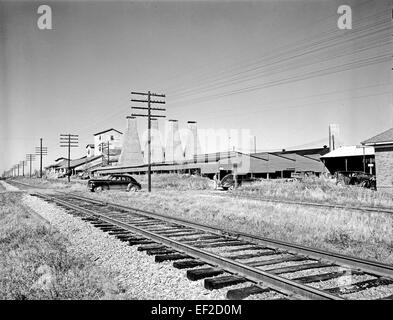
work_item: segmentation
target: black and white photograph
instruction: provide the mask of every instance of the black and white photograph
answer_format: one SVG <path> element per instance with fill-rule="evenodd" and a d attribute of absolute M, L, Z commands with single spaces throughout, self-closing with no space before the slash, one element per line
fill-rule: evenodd
<path fill-rule="evenodd" d="M 145 318 L 158 319 L 221 317 L 247 319 L 250 309 L 296 300 L 393 300 L 393 0 L 89 0 L 0 0 L 0 300 L 126 301 Z"/>

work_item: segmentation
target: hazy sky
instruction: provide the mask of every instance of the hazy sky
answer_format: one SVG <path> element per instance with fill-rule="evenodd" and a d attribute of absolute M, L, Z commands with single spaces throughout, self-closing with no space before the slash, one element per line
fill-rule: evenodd
<path fill-rule="evenodd" d="M 38 145 L 40 136 L 50 151 L 44 165 L 67 153 L 58 147 L 59 133 L 79 133 L 81 149 L 73 151 L 75 156 L 83 155 L 86 143 L 93 143 L 93 133 L 112 127 L 124 132 L 126 115 L 131 113 L 130 91 L 151 91 L 166 94 L 167 119 L 179 119 L 179 127 L 185 127 L 187 119 L 197 121 L 199 128 L 249 129 L 257 137 L 257 150 L 321 146 L 328 143 L 328 123 L 337 123 L 340 127 L 340 143 L 355 144 L 392 126 L 392 84 L 390 0 L 224 1 L 141 1 L 137 2 L 69 1 L 19 1 L 5 2 L 0 0 L 0 140 L 3 150 L 0 154 L 0 172 L 19 162 Z M 351 5 L 353 12 L 353 30 L 339 30 L 337 26 L 337 8 L 343 4 Z M 39 30 L 37 26 L 39 4 L 50 4 L 53 14 L 53 30 Z M 137 120 L 140 131 L 145 128 L 144 120 Z"/>

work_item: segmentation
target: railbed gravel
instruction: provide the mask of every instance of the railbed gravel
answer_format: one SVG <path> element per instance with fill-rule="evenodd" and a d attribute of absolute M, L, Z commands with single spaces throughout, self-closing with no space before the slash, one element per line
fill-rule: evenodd
<path fill-rule="evenodd" d="M 33 196 L 25 195 L 23 199 L 24 203 L 41 215 L 70 240 L 71 244 L 69 248 L 71 252 L 89 255 L 98 266 L 111 272 L 116 275 L 116 280 L 125 288 L 127 296 L 145 300 L 154 299 L 182 299 L 186 300 L 201 299 L 226 299 L 226 291 L 214 290 L 207 290 L 200 283 L 190 281 L 186 278 L 184 270 L 179 270 L 173 267 L 171 262 L 155 263 L 154 256 L 149 256 L 142 252 L 137 251 L 137 246 L 130 246 L 114 237 L 102 231 L 57 207 Z"/>
<path fill-rule="evenodd" d="M 383 286 L 372 288 L 354 293 L 342 295 L 343 298 L 350 299 L 364 300 L 373 299 L 379 299 L 392 295 L 393 291 L 393 285 L 389 285 L 387 286 Z"/>

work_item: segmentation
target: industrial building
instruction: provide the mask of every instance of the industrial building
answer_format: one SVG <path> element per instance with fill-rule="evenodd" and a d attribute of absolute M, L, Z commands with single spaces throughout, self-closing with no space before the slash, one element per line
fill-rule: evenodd
<path fill-rule="evenodd" d="M 304 152 L 311 151 L 310 155 L 304 155 L 289 151 L 285 153 L 281 152 L 246 154 L 240 152 L 234 151 L 195 155 L 192 160 L 185 160 L 181 162 L 165 162 L 152 164 L 151 172 L 160 173 L 183 173 L 198 174 L 212 178 L 217 172 L 221 176 L 231 172 L 235 172 L 239 175 L 258 178 L 289 178 L 293 172 L 304 172 L 313 173 L 317 175 L 326 172 L 325 166 L 320 160 L 321 155 L 329 150 L 326 148 L 302 150 Z M 146 174 L 147 170 L 147 165 L 143 164 L 138 166 L 126 166 L 104 167 L 97 168 L 92 170 L 95 174 L 104 175 L 115 173 Z"/>
<path fill-rule="evenodd" d="M 151 171 L 158 173 L 186 173 L 197 174 L 212 177 L 217 173 L 222 176 L 230 172 L 235 172 L 239 175 L 266 178 L 289 178 L 293 172 L 309 172 L 318 175 L 326 171 L 324 164 L 320 161 L 320 157 L 329 152 L 327 147 L 313 149 L 273 152 L 254 153 L 250 154 L 234 151 L 230 151 L 202 154 L 197 129 L 197 123 L 193 121 L 187 121 L 187 134 L 183 142 L 180 138 L 178 121 L 173 119 L 166 122 L 166 132 L 165 147 L 163 147 L 157 120 L 152 122 L 151 159 Z M 126 116 L 126 129 L 123 136 L 121 152 L 118 163 L 114 166 L 104 166 L 95 168 L 90 171 L 97 175 L 105 175 L 115 173 L 144 174 L 148 171 L 147 158 L 147 146 L 146 137 L 142 136 L 143 150 L 140 141 L 136 118 L 131 116 Z"/>
<path fill-rule="evenodd" d="M 151 171 L 157 173 L 186 173 L 203 175 L 211 178 L 217 173 L 221 178 L 226 174 L 233 172 L 243 176 L 258 178 L 290 178 L 293 172 L 306 172 L 318 175 L 327 171 L 321 157 L 329 152 L 327 145 L 321 148 L 295 150 L 283 150 L 276 152 L 243 153 L 236 150 L 202 154 L 198 136 L 197 125 L 196 121 L 187 121 L 186 134 L 182 140 L 179 131 L 179 124 L 177 120 L 170 120 L 166 122 L 166 135 L 163 139 L 159 130 L 157 120 L 153 120 L 151 135 Z M 94 175 L 104 175 L 116 173 L 145 174 L 148 170 L 148 148 L 146 131 L 142 137 L 142 144 L 138 131 L 136 118 L 132 116 L 126 116 L 126 128 L 124 133 L 112 128 L 94 134 L 94 144 L 86 144 L 86 156 L 71 161 L 70 167 L 73 174 L 86 171 Z M 46 168 L 49 173 L 65 173 L 68 166 L 67 158 L 62 160 Z M 108 140 L 110 144 L 109 151 L 107 146 Z"/>

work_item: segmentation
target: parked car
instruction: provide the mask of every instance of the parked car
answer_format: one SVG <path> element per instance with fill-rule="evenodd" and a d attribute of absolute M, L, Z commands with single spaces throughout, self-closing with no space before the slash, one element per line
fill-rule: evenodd
<path fill-rule="evenodd" d="M 67 170 L 67 172 L 59 174 L 57 177 L 60 178 L 64 178 L 68 176 L 71 176 L 72 174 L 71 170 Z"/>
<path fill-rule="evenodd" d="M 226 174 L 228 175 L 224 176 L 218 184 L 218 187 L 220 187 L 224 190 L 232 190 L 235 188 L 235 184 L 234 175 L 232 174 Z M 237 186 L 241 186 L 243 183 L 248 182 L 252 182 L 256 180 L 256 179 L 238 175 L 237 178 Z"/>
<path fill-rule="evenodd" d="M 93 192 L 97 191 L 110 190 L 120 190 L 133 191 L 135 192 L 141 190 L 141 186 L 131 175 L 127 174 L 113 174 L 106 178 L 96 179 L 92 179 L 88 180 L 88 189 Z"/>
<path fill-rule="evenodd" d="M 361 171 L 338 171 L 335 173 L 337 180 L 336 184 L 347 185 L 353 185 L 371 189 L 376 191 L 376 179 L 374 175 L 368 174 Z"/>
<path fill-rule="evenodd" d="M 90 176 L 88 172 L 85 172 L 78 174 L 78 177 L 83 180 L 91 179 L 90 178 Z"/>

